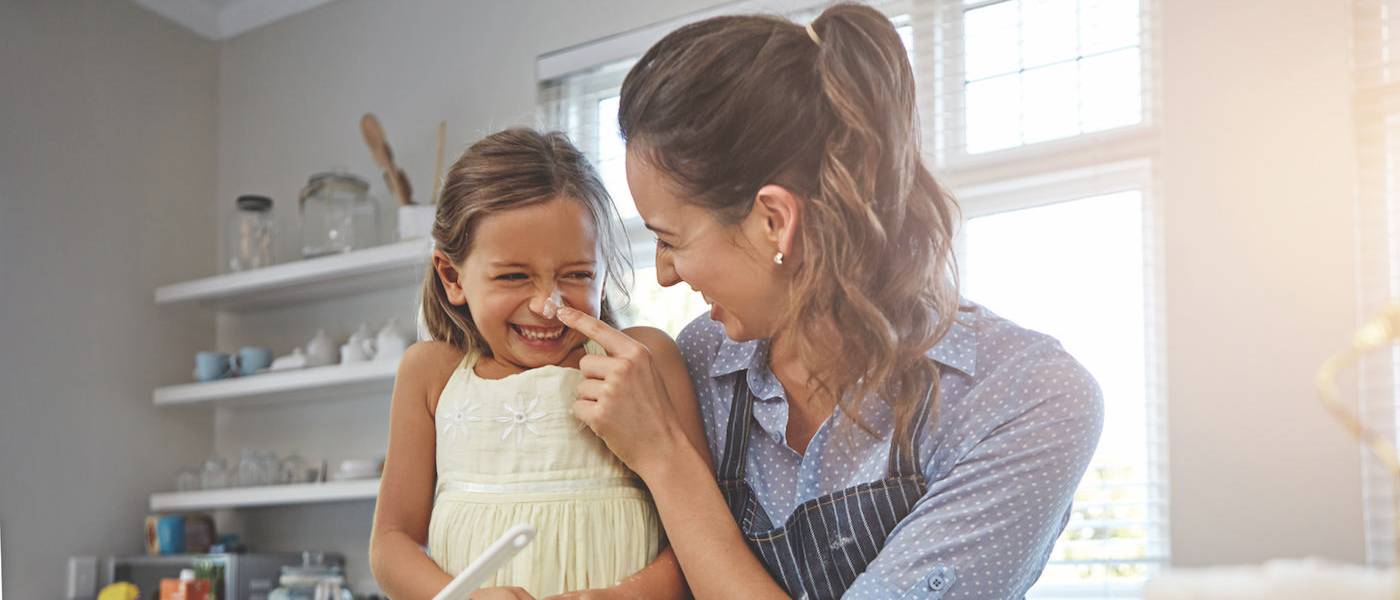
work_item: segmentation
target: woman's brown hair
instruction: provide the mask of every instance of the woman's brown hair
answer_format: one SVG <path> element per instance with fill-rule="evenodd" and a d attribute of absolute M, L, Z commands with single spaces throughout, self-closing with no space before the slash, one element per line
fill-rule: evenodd
<path fill-rule="evenodd" d="M 897 31 L 885 15 L 865 5 L 839 4 L 826 9 L 807 27 L 773 16 L 732 16 L 712 18 L 682 27 L 652 46 L 627 75 L 620 95 L 619 124 L 629 150 L 665 174 L 685 199 L 710 209 L 722 223 L 736 224 L 750 212 L 759 188 L 776 183 L 807 200 L 796 239 L 802 259 L 794 268 L 786 315 L 777 335 L 790 335 L 817 388 L 827 392 L 861 423 L 853 400 L 876 395 L 894 404 L 896 433 L 905 431 L 913 408 L 931 383 L 937 399 L 938 367 L 924 355 L 948 331 L 958 310 L 957 276 L 951 247 L 959 210 L 922 163 L 912 69 Z"/>
<path fill-rule="evenodd" d="M 590 215 L 601 250 L 605 278 L 625 299 L 622 278 L 631 271 L 619 217 L 612 199 L 588 159 L 560 132 L 543 133 L 527 128 L 511 128 L 490 135 L 472 145 L 451 167 L 445 179 L 432 231 L 435 246 L 455 264 L 460 266 L 470 252 L 474 232 L 483 219 L 494 214 L 556 200 L 578 201 Z M 451 304 L 436 271 L 430 265 L 423 283 L 422 309 L 425 326 L 432 339 L 446 342 L 463 351 L 491 356 L 491 351 L 475 325 L 468 306 Z M 615 315 L 605 294 L 600 319 L 616 327 Z"/>

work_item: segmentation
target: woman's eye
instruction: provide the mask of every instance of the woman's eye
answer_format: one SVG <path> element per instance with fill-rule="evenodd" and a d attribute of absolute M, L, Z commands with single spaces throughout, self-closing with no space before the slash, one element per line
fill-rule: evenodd
<path fill-rule="evenodd" d="M 584 280 L 591 279 L 594 277 L 594 273 L 585 271 L 581 271 L 579 272 L 575 272 L 568 275 L 569 278 Z"/>
<path fill-rule="evenodd" d="M 656 247 L 660 250 L 668 250 L 672 249 L 672 245 L 668 243 L 659 238 L 655 240 Z"/>
<path fill-rule="evenodd" d="M 528 279 L 528 275 L 521 273 L 508 273 L 495 277 L 496 280 L 509 281 L 516 281 L 521 280 Z"/>

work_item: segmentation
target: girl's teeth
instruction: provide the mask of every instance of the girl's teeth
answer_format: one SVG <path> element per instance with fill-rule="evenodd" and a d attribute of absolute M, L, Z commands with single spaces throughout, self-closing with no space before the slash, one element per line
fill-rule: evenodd
<path fill-rule="evenodd" d="M 562 327 L 557 329 L 544 331 L 527 329 L 523 327 L 517 327 L 517 330 L 525 337 L 534 340 L 540 340 L 540 341 L 556 339 L 564 332 Z"/>

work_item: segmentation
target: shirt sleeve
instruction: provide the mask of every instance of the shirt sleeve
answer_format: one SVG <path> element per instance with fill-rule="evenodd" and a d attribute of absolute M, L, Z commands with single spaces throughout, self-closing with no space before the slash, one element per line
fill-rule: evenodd
<path fill-rule="evenodd" d="M 1066 524 L 1075 490 L 1094 453 L 1102 427 L 1102 393 L 1089 373 L 1054 342 L 1038 346 L 1016 369 L 1007 364 L 970 391 L 967 406 L 986 416 L 965 453 L 930 485 L 911 512 L 891 533 L 884 547 L 844 596 L 853 599 L 991 600 L 1020 599 L 1040 575 L 1055 540 Z"/>

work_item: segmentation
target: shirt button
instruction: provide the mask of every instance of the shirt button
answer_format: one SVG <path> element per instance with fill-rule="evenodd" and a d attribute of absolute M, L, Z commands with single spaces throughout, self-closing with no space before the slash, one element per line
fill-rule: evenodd
<path fill-rule="evenodd" d="M 929 589 L 933 591 L 938 591 L 942 590 L 945 584 L 944 580 L 941 576 L 937 576 L 929 579 L 928 584 Z"/>

